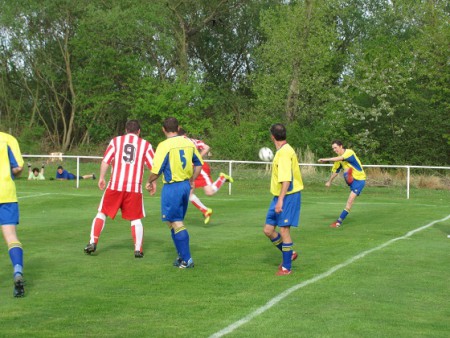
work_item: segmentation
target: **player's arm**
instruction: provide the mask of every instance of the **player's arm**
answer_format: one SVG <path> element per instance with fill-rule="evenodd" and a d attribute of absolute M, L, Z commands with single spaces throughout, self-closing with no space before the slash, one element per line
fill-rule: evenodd
<path fill-rule="evenodd" d="M 156 180 L 161 176 L 152 172 L 149 177 L 147 182 L 145 186 L 146 190 L 152 195 L 154 195 L 156 191 Z"/>
<path fill-rule="evenodd" d="M 19 175 L 22 173 L 23 167 L 18 166 L 13 168 L 12 167 L 12 172 L 15 177 L 21 176 Z"/>
<path fill-rule="evenodd" d="M 342 156 L 336 156 L 338 157 L 326 158 L 322 158 L 317 161 L 319 162 L 334 162 L 343 161 L 344 159 L 344 157 Z"/>
<path fill-rule="evenodd" d="M 332 182 L 338 175 L 338 173 L 337 172 L 333 172 L 330 177 L 329 179 L 325 184 L 326 187 L 330 187 Z"/>
<path fill-rule="evenodd" d="M 106 183 L 105 178 L 107 170 L 109 166 L 110 165 L 106 162 L 102 161 L 101 163 L 100 172 L 98 183 L 98 186 L 100 190 L 104 190 L 106 186 Z"/>
<path fill-rule="evenodd" d="M 23 169 L 23 166 L 19 165 L 19 163 L 16 158 L 13 151 L 12 150 L 8 144 L 8 155 L 10 164 L 11 172 L 14 176 L 15 177 L 21 176 L 20 175 Z"/>
<path fill-rule="evenodd" d="M 209 145 L 208 147 L 208 145 L 204 143 L 202 149 L 198 149 L 200 150 L 200 154 L 202 158 L 206 158 L 204 157 L 209 153 L 210 147 Z"/>
<path fill-rule="evenodd" d="M 286 194 L 291 183 L 290 181 L 284 181 L 286 182 L 281 182 L 282 185 L 280 193 L 278 197 L 278 200 L 275 206 L 275 212 L 277 213 L 281 213 L 282 211 L 284 200 L 284 198 Z"/>
<path fill-rule="evenodd" d="M 190 181 L 191 189 L 195 189 L 195 181 L 196 179 L 199 175 L 202 169 L 202 166 L 194 166 L 194 169 L 193 174 L 189 181 Z"/>

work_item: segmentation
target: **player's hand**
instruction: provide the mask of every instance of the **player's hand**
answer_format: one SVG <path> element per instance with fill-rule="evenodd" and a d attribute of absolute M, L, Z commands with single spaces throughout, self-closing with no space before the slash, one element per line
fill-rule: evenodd
<path fill-rule="evenodd" d="M 318 162 L 321 163 L 325 162 L 325 160 L 323 159 L 318 159 Z"/>
<path fill-rule="evenodd" d="M 147 182 L 145 187 L 146 189 L 150 194 L 150 195 L 154 195 L 156 192 L 156 182 L 154 181 L 150 183 Z"/>
<path fill-rule="evenodd" d="M 104 178 L 99 178 L 98 185 L 98 186 L 100 190 L 104 190 L 106 186 L 106 183 Z"/>
<path fill-rule="evenodd" d="M 284 210 L 281 208 L 283 207 L 283 203 L 282 201 L 278 201 L 276 205 L 275 206 L 275 211 L 276 213 L 280 213 Z"/>

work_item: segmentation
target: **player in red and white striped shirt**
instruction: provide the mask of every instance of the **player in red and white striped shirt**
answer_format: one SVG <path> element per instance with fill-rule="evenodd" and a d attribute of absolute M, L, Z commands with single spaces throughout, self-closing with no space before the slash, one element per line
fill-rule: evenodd
<path fill-rule="evenodd" d="M 136 259 L 143 257 L 143 236 L 144 232 L 141 220 L 145 215 L 142 190 L 142 182 L 144 170 L 144 163 L 150 171 L 153 164 L 154 152 L 150 143 L 139 137 L 140 133 L 140 123 L 136 120 L 131 120 L 126 123 L 126 135 L 116 137 L 111 140 L 105 152 L 101 165 L 98 185 L 101 190 L 106 189 L 100 202 L 97 215 L 93 221 L 91 229 L 90 241 L 84 250 L 87 255 L 95 252 L 99 238 L 105 224 L 106 216 L 114 219 L 119 209 L 121 208 L 122 218 L 131 221 L 131 231 L 135 246 L 134 251 Z M 106 187 L 105 177 L 107 170 L 110 165 L 112 166 L 110 179 Z M 153 181 L 154 187 L 153 192 L 156 192 L 156 183 Z"/>
<path fill-rule="evenodd" d="M 233 178 L 228 175 L 224 173 L 220 173 L 216 181 L 212 182 L 211 175 L 211 171 L 210 167 L 208 163 L 204 162 L 201 172 L 195 181 L 195 188 L 203 187 L 204 191 L 207 196 L 211 196 L 215 194 L 222 186 L 226 182 L 233 183 Z M 208 224 L 213 211 L 211 208 L 206 207 L 196 195 L 192 189 L 190 196 L 190 201 L 195 207 L 201 211 L 204 216 L 204 223 Z M 190 139 L 194 144 L 200 153 L 203 159 L 206 157 L 210 149 L 208 145 L 201 140 L 190 138 L 186 135 L 186 131 L 180 127 L 178 134 Z"/>

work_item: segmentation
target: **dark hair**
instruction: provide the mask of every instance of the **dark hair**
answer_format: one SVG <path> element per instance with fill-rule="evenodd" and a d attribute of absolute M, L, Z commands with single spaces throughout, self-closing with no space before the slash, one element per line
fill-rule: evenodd
<path fill-rule="evenodd" d="M 168 117 L 170 118 L 166 118 L 163 123 L 163 127 L 166 132 L 178 132 L 179 127 L 177 118 L 172 117 Z"/>
<path fill-rule="evenodd" d="M 58 166 L 57 169 L 63 169 L 63 167 L 62 166 Z"/>
<path fill-rule="evenodd" d="M 278 123 L 271 125 L 270 130 L 271 134 L 274 136 L 275 140 L 279 141 L 283 141 L 286 140 L 286 129 L 284 125 L 279 123 Z"/>
<path fill-rule="evenodd" d="M 178 130 L 178 135 L 182 136 L 187 134 L 185 130 L 184 129 L 180 127 Z"/>
<path fill-rule="evenodd" d="M 333 140 L 331 143 L 331 145 L 335 144 L 339 146 L 343 146 L 343 143 L 339 140 Z"/>
<path fill-rule="evenodd" d="M 135 120 L 130 120 L 126 122 L 126 124 L 125 128 L 128 133 L 132 133 L 136 134 L 140 129 L 140 125 L 139 121 Z"/>
<path fill-rule="evenodd" d="M 32 169 L 33 174 L 35 171 L 39 173 L 39 169 L 36 167 Z"/>

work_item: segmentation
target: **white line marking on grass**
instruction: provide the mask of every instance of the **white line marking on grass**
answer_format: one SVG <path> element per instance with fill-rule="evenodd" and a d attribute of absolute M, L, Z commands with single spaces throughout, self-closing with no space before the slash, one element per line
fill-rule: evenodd
<path fill-rule="evenodd" d="M 51 193 L 41 193 L 36 195 L 32 195 L 22 196 L 18 197 L 18 199 L 31 198 L 44 196 L 53 194 Z"/>
<path fill-rule="evenodd" d="M 61 193 L 41 193 L 41 194 L 22 196 L 18 197 L 18 199 L 31 198 L 45 196 L 52 195 L 67 196 L 86 197 L 90 197 L 93 195 L 85 194 L 79 194 Z"/>
<path fill-rule="evenodd" d="M 392 239 L 376 247 L 363 252 L 349 259 L 343 263 L 337 265 L 325 272 L 290 288 L 270 300 L 263 306 L 241 319 L 210 336 L 212 338 L 221 337 L 232 332 L 241 326 L 249 322 L 256 317 L 268 310 L 288 296 L 299 289 L 328 277 L 337 271 L 347 266 L 371 253 L 382 249 L 397 241 L 406 239 L 414 234 L 430 227 L 437 223 L 443 222 L 450 219 L 450 214 L 444 218 L 439 220 L 436 220 L 426 225 L 410 231 L 403 236 Z"/>

